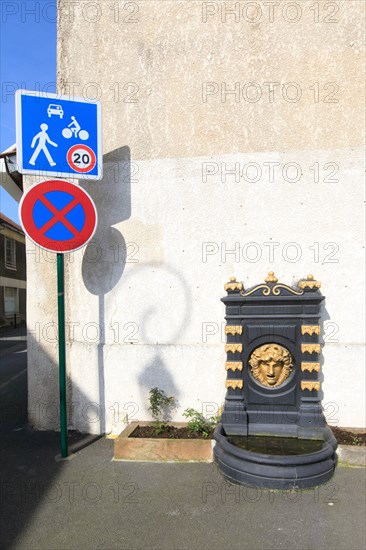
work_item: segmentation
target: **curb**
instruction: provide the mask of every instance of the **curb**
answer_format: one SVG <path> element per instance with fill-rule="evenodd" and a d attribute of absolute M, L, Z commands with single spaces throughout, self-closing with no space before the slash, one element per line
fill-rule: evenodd
<path fill-rule="evenodd" d="M 141 438 L 133 438 L 129 437 L 137 426 L 151 426 L 151 421 L 132 421 L 121 433 L 114 441 L 114 452 L 113 461 L 119 461 L 146 462 L 181 462 L 185 463 L 200 462 L 212 463 L 213 459 L 212 444 L 212 439 L 187 439 L 151 438 L 147 437 Z M 170 422 L 167 424 L 177 427 L 186 427 L 186 423 L 178 422 Z"/>
<path fill-rule="evenodd" d="M 359 446 L 361 447 L 350 445 L 338 445 L 336 452 L 337 453 L 339 462 L 351 465 L 360 466 L 366 467 L 366 446 Z"/>

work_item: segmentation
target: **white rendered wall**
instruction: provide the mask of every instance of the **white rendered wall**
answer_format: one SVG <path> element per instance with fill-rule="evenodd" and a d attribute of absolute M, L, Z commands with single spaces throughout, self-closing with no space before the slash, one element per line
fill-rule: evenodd
<path fill-rule="evenodd" d="M 102 9 L 99 19 L 89 23 L 77 8 L 71 22 L 65 3 L 61 2 L 59 30 L 59 83 L 64 92 L 70 82 L 79 83 L 78 93 L 92 82 L 102 89 L 104 158 L 104 179 L 99 182 L 79 182 L 93 196 L 99 215 L 99 227 L 91 245 L 66 259 L 66 280 L 68 332 L 69 426 L 87 432 L 120 431 L 128 418 L 149 419 L 148 392 L 156 385 L 180 401 L 174 419 L 179 419 L 187 406 L 213 413 L 223 403 L 225 377 L 223 284 L 233 275 L 248 287 L 263 281 L 268 271 L 273 270 L 280 281 L 291 285 L 311 272 L 321 283 L 326 300 L 323 315 L 322 385 L 324 409 L 331 425 L 361 427 L 365 425 L 364 330 L 363 318 L 364 284 L 362 89 L 361 19 L 364 9 L 361 2 L 349 2 L 340 22 L 331 26 L 312 22 L 308 14 L 296 24 L 263 20 L 257 27 L 211 18 L 204 22 L 201 2 L 163 2 L 138 2 L 138 21 L 132 26 L 123 21 L 113 26 L 109 13 Z M 44 403 L 44 411 L 30 416 L 37 429 L 57 427 L 57 367 L 56 342 L 49 324 L 57 319 L 55 305 L 55 265 L 51 257 L 28 261 L 29 279 L 36 290 L 29 294 L 29 330 L 40 324 L 39 338 L 29 350 L 29 404 L 31 412 Z M 251 103 L 220 96 L 222 81 L 229 86 L 252 81 L 263 82 L 299 82 L 304 98 L 295 103 L 278 99 Z M 316 102 L 308 87 L 331 82 L 338 82 L 337 103 Z M 112 96 L 128 82 L 138 84 L 137 101 L 133 104 Z M 220 92 L 202 99 L 203 82 L 217 82 Z"/>

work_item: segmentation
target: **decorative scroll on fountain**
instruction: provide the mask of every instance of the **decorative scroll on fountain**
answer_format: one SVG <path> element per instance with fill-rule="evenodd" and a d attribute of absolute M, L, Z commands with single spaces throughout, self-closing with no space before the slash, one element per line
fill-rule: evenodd
<path fill-rule="evenodd" d="M 279 282 L 272 271 L 264 282 L 247 290 L 233 276 L 224 287 L 228 295 L 222 299 L 226 307 L 226 339 L 225 350 L 227 354 L 225 365 L 227 376 L 225 384 L 227 391 L 221 423 L 215 431 L 215 459 L 222 473 L 233 482 L 278 488 L 308 487 L 324 483 L 332 476 L 336 463 L 335 449 L 337 445 L 334 436 L 326 424 L 321 405 L 320 358 L 320 308 L 324 297 L 319 290 L 321 284 L 311 275 L 300 281 L 295 289 Z M 256 452 L 256 445 L 262 448 L 261 452 Z M 276 450 L 271 454 L 271 445 Z M 277 451 L 282 444 L 282 452 Z"/>

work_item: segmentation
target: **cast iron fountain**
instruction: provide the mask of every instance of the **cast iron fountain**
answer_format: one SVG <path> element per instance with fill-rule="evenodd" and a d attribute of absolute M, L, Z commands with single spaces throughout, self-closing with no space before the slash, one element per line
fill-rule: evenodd
<path fill-rule="evenodd" d="M 322 408 L 319 376 L 320 372 L 320 307 L 324 297 L 319 290 L 321 284 L 310 275 L 299 282 L 296 289 L 280 283 L 271 271 L 264 283 L 247 290 L 234 278 L 224 285 L 228 295 L 222 299 L 226 307 L 226 328 L 227 342 L 225 346 L 227 379 L 225 383 L 227 391 L 221 422 L 215 430 L 216 445 L 214 450 L 215 460 L 224 476 L 232 482 L 277 489 L 305 488 L 323 484 L 332 477 L 336 464 L 336 453 L 337 443 L 325 420 Z"/>

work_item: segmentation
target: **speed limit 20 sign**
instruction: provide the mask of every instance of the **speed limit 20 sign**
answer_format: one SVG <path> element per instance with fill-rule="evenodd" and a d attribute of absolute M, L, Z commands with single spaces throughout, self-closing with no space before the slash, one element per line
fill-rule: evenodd
<path fill-rule="evenodd" d="M 74 170 L 79 173 L 87 173 L 91 171 L 95 167 L 96 163 L 96 156 L 93 150 L 89 147 L 85 145 L 81 144 L 76 144 L 70 148 L 67 154 L 67 160 L 70 167 Z"/>

